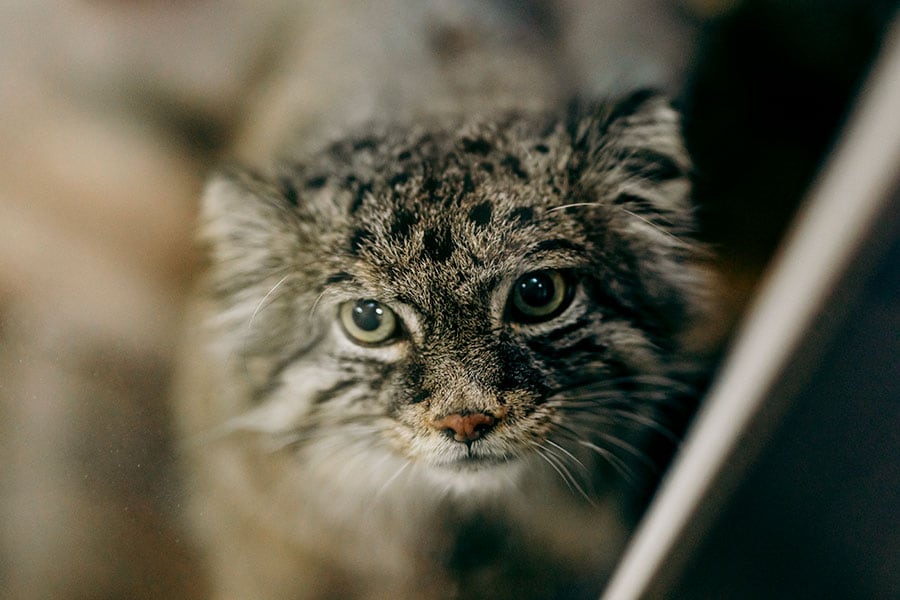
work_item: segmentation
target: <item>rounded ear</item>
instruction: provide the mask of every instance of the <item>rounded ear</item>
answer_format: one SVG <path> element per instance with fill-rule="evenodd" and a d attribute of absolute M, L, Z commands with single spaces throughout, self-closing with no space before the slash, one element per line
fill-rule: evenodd
<path fill-rule="evenodd" d="M 665 97 L 653 91 L 643 90 L 612 102 L 577 105 L 569 112 L 568 129 L 573 150 L 569 169 L 574 191 L 582 202 L 603 205 L 604 224 L 628 247 L 628 259 L 640 285 L 641 297 L 649 310 L 657 311 L 659 322 L 676 332 L 705 311 L 699 307 L 708 305 L 709 273 L 703 266 L 710 258 L 707 249 L 693 238 L 696 228 L 691 192 L 691 164 L 681 135 L 680 116 Z"/>
<path fill-rule="evenodd" d="M 226 266 L 239 272 L 255 270 L 279 257 L 284 258 L 293 254 L 296 246 L 299 224 L 299 216 L 291 198 L 281 187 L 253 172 L 237 168 L 228 168 L 215 174 L 206 185 L 201 202 L 200 239 L 209 245 L 213 264 L 219 266 Z"/>
<path fill-rule="evenodd" d="M 634 92 L 624 97 L 600 103 L 587 103 L 578 101 L 572 104 L 569 112 L 568 127 L 574 146 L 583 151 L 597 150 L 598 146 L 610 143 L 625 146 L 651 146 L 662 152 L 682 155 L 684 166 L 688 165 L 682 137 L 680 117 L 666 96 L 653 90 L 645 90 Z"/>
<path fill-rule="evenodd" d="M 682 138 L 680 116 L 665 96 L 650 90 L 641 90 L 621 99 L 603 103 L 575 104 L 569 111 L 567 125 L 573 149 L 569 172 L 575 186 L 581 193 L 649 222 L 675 235 L 692 233 L 694 229 L 693 209 L 691 203 L 691 164 Z"/>

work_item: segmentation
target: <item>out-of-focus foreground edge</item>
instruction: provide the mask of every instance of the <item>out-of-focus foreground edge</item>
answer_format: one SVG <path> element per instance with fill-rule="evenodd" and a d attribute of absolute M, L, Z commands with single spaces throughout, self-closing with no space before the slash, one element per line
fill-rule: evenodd
<path fill-rule="evenodd" d="M 732 347 L 658 493 L 651 504 L 601 599 L 626 600 L 644 597 L 678 543 L 681 553 L 693 542 L 685 541 L 685 529 L 701 508 L 711 514 L 708 497 L 723 474 L 729 455 L 765 402 L 777 378 L 810 328 L 815 318 L 857 252 L 871 226 L 889 203 L 900 167 L 900 17 L 888 31 L 882 52 L 866 83 L 844 133 L 796 219 L 742 323 Z"/>

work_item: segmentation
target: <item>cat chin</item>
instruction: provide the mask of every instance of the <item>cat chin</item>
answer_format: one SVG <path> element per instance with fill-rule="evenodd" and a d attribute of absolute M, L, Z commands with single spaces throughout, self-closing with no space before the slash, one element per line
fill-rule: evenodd
<path fill-rule="evenodd" d="M 494 461 L 490 460 L 461 460 L 452 462 L 429 466 L 424 472 L 430 483 L 438 486 L 449 494 L 463 496 L 470 498 L 484 495 L 493 496 L 517 488 L 522 477 L 525 461 L 517 460 Z"/>

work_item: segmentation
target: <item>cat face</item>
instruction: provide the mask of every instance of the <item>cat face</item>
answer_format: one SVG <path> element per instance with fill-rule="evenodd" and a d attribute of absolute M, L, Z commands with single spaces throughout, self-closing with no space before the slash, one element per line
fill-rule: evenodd
<path fill-rule="evenodd" d="M 212 183 L 206 196 L 204 232 L 213 252 L 211 296 L 221 305 L 215 329 L 229 357 L 235 385 L 245 385 L 247 400 L 237 420 L 269 435 L 286 437 L 299 458 L 316 444 L 355 439 L 413 465 L 458 476 L 518 464 L 541 465 L 584 493 L 612 468 L 627 477 L 642 471 L 655 441 L 667 435 L 672 411 L 679 411 L 688 390 L 682 379 L 691 368 L 678 340 L 698 306 L 703 279 L 691 263 L 688 167 L 674 112 L 657 96 L 638 94 L 622 102 L 571 110 L 563 115 L 512 115 L 427 130 L 387 128 L 336 143 L 318 155 L 266 178 L 234 172 Z"/>

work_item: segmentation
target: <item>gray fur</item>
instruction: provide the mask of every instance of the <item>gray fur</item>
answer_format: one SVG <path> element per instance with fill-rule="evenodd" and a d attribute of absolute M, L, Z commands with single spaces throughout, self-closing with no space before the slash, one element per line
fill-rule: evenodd
<path fill-rule="evenodd" d="M 214 178 L 204 196 L 202 233 L 212 255 L 209 279 L 197 316 L 179 410 L 190 445 L 193 519 L 207 547 L 216 588 L 222 598 L 418 597 L 595 598 L 672 446 L 666 438 L 690 409 L 693 379 L 703 364 L 684 347 L 685 335 L 703 312 L 705 281 L 692 231 L 688 158 L 681 142 L 677 115 L 661 97 L 640 92 L 622 100 L 543 113 L 504 113 L 422 126 L 377 124 L 261 176 L 234 169 Z M 569 307 L 547 323 L 517 323 L 509 319 L 510 286 L 520 275 L 545 269 L 563 270 L 577 287 Z M 395 310 L 404 330 L 398 341 L 374 348 L 354 344 L 336 322 L 341 302 L 373 298 Z M 500 415 L 499 425 L 470 444 L 458 443 L 433 424 L 447 414 L 474 412 Z"/>

